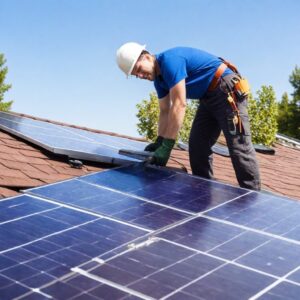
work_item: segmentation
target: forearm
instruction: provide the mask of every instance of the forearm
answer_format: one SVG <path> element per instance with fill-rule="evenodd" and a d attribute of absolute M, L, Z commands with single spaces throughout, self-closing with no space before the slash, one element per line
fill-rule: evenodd
<path fill-rule="evenodd" d="M 158 136 L 160 136 L 164 137 L 166 135 L 168 124 L 168 112 L 164 112 L 160 111 L 158 125 Z"/>
<path fill-rule="evenodd" d="M 159 132 L 159 135 L 165 138 L 175 140 L 180 129 L 182 125 L 185 113 L 186 107 L 186 98 L 185 81 L 184 79 L 179 82 L 171 89 L 169 94 L 164 98 L 160 102 Z"/>
<path fill-rule="evenodd" d="M 163 136 L 166 138 L 173 139 L 175 140 L 179 132 L 183 122 L 185 114 L 186 107 L 186 103 L 179 103 L 177 104 L 172 106 L 169 112 L 167 120 L 167 126 Z"/>

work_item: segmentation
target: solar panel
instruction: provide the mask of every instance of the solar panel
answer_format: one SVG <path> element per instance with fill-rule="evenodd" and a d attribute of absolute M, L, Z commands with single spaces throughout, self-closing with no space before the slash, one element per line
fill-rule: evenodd
<path fill-rule="evenodd" d="M 135 164 L 27 190 L 25 195 L 0 201 L 0 294 L 2 298 L 35 299 L 135 299 L 298 299 L 300 291 L 300 240 L 299 229 L 300 203 L 288 198 L 255 192 L 176 172 L 163 168 Z"/>
<path fill-rule="evenodd" d="M 198 177 L 188 176 L 185 174 L 164 170 L 160 170 L 153 167 L 146 167 L 141 164 L 115 169 L 108 172 L 101 172 L 81 177 L 81 180 L 94 184 L 112 189 L 123 191 L 133 196 L 141 197 L 154 202 L 167 205 L 173 208 L 179 209 L 191 213 L 197 213 L 216 206 L 229 200 L 231 200 L 245 194 L 249 193 L 249 190 L 238 188 L 212 181 L 205 180 Z"/>
<path fill-rule="evenodd" d="M 300 216 L 300 203 L 284 197 L 282 197 L 260 193 L 252 192 L 251 194 L 244 195 L 235 201 L 226 204 L 207 213 L 207 215 L 219 219 L 231 222 L 268 233 L 296 240 L 300 242 L 300 228 L 299 224 Z"/>
<path fill-rule="evenodd" d="M 110 163 L 122 164 L 130 162 L 138 162 L 137 159 L 122 155 L 117 152 L 121 149 L 125 149 L 141 151 L 145 148 L 146 143 L 109 135 L 94 133 L 83 130 L 36 120 L 3 112 L 0 112 L 0 128 L 8 132 L 33 143 L 45 149 L 54 153 L 66 155 L 73 158 Z"/>
<path fill-rule="evenodd" d="M 76 207 L 105 215 L 149 229 L 159 229 L 191 216 L 189 213 L 171 208 L 154 202 L 148 201 L 144 198 L 133 196 L 127 193 L 123 193 L 117 190 L 109 189 L 99 186 L 91 184 L 83 180 L 77 179 L 72 180 L 38 188 L 35 188 L 27 191 L 28 193 L 53 200 L 59 202 L 68 204 Z M 103 172 L 102 174 L 106 174 L 108 172 Z"/>
<path fill-rule="evenodd" d="M 147 234 L 148 231 L 93 214 L 57 204 L 48 202 L 33 196 L 24 195 L 0 201 L 0 299 L 10 299 L 31 293 L 33 289 L 37 289 L 43 285 L 57 281 L 61 277 L 72 273 L 71 268 L 91 260 L 91 259 Z"/>

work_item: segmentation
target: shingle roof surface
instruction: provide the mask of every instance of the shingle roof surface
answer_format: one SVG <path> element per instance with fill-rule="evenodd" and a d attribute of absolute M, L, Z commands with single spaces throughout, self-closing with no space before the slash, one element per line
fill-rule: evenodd
<path fill-rule="evenodd" d="M 81 169 L 75 169 L 70 166 L 66 158 L 61 156 L 56 155 L 2 131 L 0 131 L 0 197 L 7 197 L 15 195 L 21 189 L 37 186 L 83 175 L 92 172 L 98 171 L 111 166 L 88 162 L 84 162 L 84 167 Z M 271 155 L 257 154 L 261 172 L 262 182 L 262 188 L 266 190 L 300 200 L 300 150 L 277 144 L 275 146 L 276 155 Z M 214 168 L 216 180 L 231 184 L 237 185 L 237 183 L 231 163 L 230 158 L 224 157 L 214 154 Z M 168 166 L 179 168 L 183 165 L 191 172 L 189 164 L 188 152 L 174 149 Z M 131 138 L 126 136 L 74 126 L 86 130 Z M 24 115 L 18 114 L 36 119 L 63 125 L 65 124 Z"/>
<path fill-rule="evenodd" d="M 7 197 L 15 195 L 19 189 L 34 187 L 83 175 L 92 172 L 102 170 L 103 166 L 95 166 L 92 164 L 84 164 L 83 169 L 75 169 L 70 166 L 66 158 L 53 154 L 29 143 L 21 140 L 2 131 L 0 131 L 0 196 Z"/>
<path fill-rule="evenodd" d="M 283 195 L 300 200 L 300 151 L 299 149 L 287 147 L 276 143 L 274 147 L 275 151 L 275 155 L 269 155 L 258 153 L 256 153 L 260 168 L 262 185 L 262 189 L 278 194 Z M 214 154 L 214 176 L 219 181 L 234 185 L 238 185 L 230 158 Z M 173 150 L 172 157 L 177 161 L 185 165 L 188 169 L 189 173 L 192 173 L 189 165 L 188 155 L 186 151 L 178 150 Z M 170 160 L 168 165 L 172 167 L 178 166 L 178 163 L 173 160 Z"/>

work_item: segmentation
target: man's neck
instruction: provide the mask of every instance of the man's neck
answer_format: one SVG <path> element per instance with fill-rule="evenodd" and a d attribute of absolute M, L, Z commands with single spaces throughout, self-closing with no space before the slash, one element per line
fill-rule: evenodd
<path fill-rule="evenodd" d="M 156 77 L 160 76 L 161 72 L 160 73 L 160 68 L 157 60 L 155 56 L 153 56 L 154 61 L 155 73 L 155 77 Z"/>

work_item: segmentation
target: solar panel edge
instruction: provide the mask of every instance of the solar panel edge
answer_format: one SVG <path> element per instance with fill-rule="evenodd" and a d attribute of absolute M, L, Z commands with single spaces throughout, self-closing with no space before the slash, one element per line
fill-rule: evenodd
<path fill-rule="evenodd" d="M 24 134 L 19 133 L 19 132 L 9 128 L 0 124 L 0 128 L 5 131 L 18 137 L 29 142 L 38 146 L 50 152 L 57 154 L 64 155 L 70 158 L 74 158 L 84 160 L 90 161 L 97 162 L 120 165 L 126 165 L 130 164 L 127 157 L 125 156 L 124 155 L 124 159 L 118 158 L 114 158 L 102 155 L 95 154 L 77 151 L 63 148 L 56 147 L 52 147 L 35 139 L 33 139 Z M 132 159 L 132 161 L 138 161 L 140 160 Z"/>
<path fill-rule="evenodd" d="M 29 142 L 47 150 L 53 153 L 54 153 L 54 148 L 48 145 L 36 140 L 29 137 L 17 131 L 7 127 L 0 124 L 0 128 L 6 132 L 10 133 L 11 134 Z"/>

